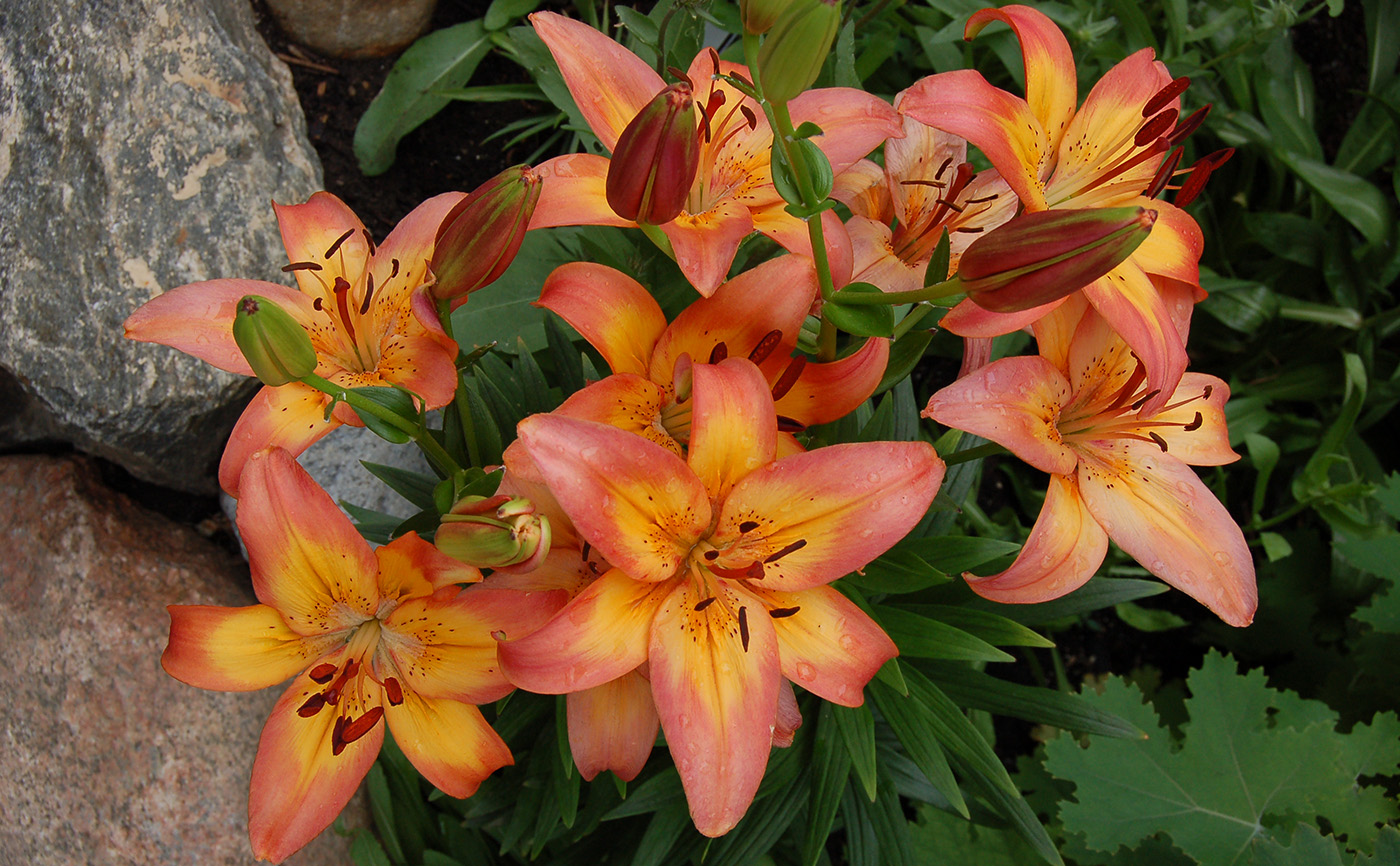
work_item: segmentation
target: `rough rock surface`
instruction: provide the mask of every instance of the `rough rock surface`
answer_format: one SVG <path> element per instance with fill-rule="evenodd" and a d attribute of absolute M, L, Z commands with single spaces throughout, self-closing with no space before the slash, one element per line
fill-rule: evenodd
<path fill-rule="evenodd" d="M 320 184 L 320 165 L 305 136 L 305 123 L 287 70 L 258 37 L 247 0 L 74 0 L 62 3 L 0 3 L 0 269 L 5 275 L 0 307 L 0 447 L 44 439 L 67 441 L 118 462 L 140 478 L 180 489 L 213 492 L 213 469 L 228 431 L 254 384 L 163 347 L 124 340 L 121 322 L 142 302 L 173 286 L 221 276 L 284 280 L 285 255 L 269 201 L 304 201 Z"/>
<path fill-rule="evenodd" d="M 160 669 L 159 658 L 168 634 L 167 603 L 253 604 L 245 564 L 193 531 L 145 510 L 103 486 L 89 462 L 80 459 L 12 455 L 0 463 L 0 631 L 7 649 L 7 663 L 0 667 L 0 690 L 7 696 L 0 718 L 5 757 L 0 763 L 0 862 L 55 866 L 74 864 L 251 864 L 246 827 L 248 781 L 261 727 L 279 689 L 247 694 L 211 693 L 176 682 Z M 287 862 L 307 866 L 348 863 L 348 840 L 329 830 Z M 352 827 L 366 823 L 364 802 L 353 801 L 345 816 Z"/>

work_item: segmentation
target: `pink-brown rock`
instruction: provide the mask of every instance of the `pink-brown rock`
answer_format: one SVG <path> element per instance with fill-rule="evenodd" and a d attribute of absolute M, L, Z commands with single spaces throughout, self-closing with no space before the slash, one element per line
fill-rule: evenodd
<path fill-rule="evenodd" d="M 253 861 L 246 830 L 247 785 L 259 734 L 278 689 L 250 694 L 221 694 L 191 688 L 168 677 L 158 664 L 168 633 L 167 604 L 203 603 L 238 605 L 253 603 L 245 563 L 195 532 L 149 511 L 105 487 L 92 464 L 82 458 L 0 457 L 0 638 L 7 658 L 0 668 L 0 691 L 7 696 L 0 714 L 0 863 L 54 866 L 73 864 L 247 864 Z M 348 840 L 328 831 L 287 862 L 307 866 L 348 863 Z M 351 826 L 366 824 L 364 803 L 355 800 L 345 816 Z"/>
<path fill-rule="evenodd" d="M 333 57 L 352 59 L 386 56 L 404 49 L 425 31 L 431 19 L 437 0 L 269 0 L 267 4 L 278 24 L 289 38 L 318 52 Z"/>

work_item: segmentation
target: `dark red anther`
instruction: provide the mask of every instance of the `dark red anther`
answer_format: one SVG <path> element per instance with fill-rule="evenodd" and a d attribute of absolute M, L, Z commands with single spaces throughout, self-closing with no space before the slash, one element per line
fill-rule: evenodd
<path fill-rule="evenodd" d="M 348 302 L 348 296 L 352 285 L 343 277 L 338 276 L 335 280 L 333 290 L 342 321 L 352 342 L 356 339 L 350 316 L 350 310 Z"/>
<path fill-rule="evenodd" d="M 377 706 L 370 709 L 363 715 L 344 725 L 341 734 L 343 742 L 347 745 L 354 742 L 370 732 L 382 717 L 384 712 L 382 707 Z"/>
<path fill-rule="evenodd" d="M 387 699 L 392 706 L 398 706 L 402 704 L 404 699 L 402 687 L 397 678 L 389 677 L 383 683 Z"/>
<path fill-rule="evenodd" d="M 750 520 L 739 523 L 739 529 L 742 534 L 746 534 L 759 528 L 760 524 L 758 522 Z"/>
<path fill-rule="evenodd" d="M 344 689 L 345 684 L 356 672 L 358 664 L 355 660 L 348 661 L 344 669 L 324 694 L 326 702 L 333 705 L 337 703 Z"/>
<path fill-rule="evenodd" d="M 340 237 L 335 240 L 325 253 L 324 258 L 328 259 L 339 249 L 341 245 L 353 235 L 355 230 L 353 228 L 345 231 Z"/>
<path fill-rule="evenodd" d="M 703 558 L 710 562 L 712 562 L 719 557 L 719 551 L 713 549 L 704 551 Z"/>
<path fill-rule="evenodd" d="M 1171 101 L 1181 95 L 1188 87 L 1190 83 L 1189 77 L 1182 76 L 1175 79 L 1158 91 L 1143 107 L 1142 114 L 1144 118 L 1152 116 L 1168 105 Z"/>
<path fill-rule="evenodd" d="M 396 258 L 391 258 L 391 270 L 388 279 L 393 279 L 398 274 L 400 267 L 400 261 Z"/>
<path fill-rule="evenodd" d="M 1154 389 L 1138 399 L 1132 404 L 1130 408 L 1135 411 L 1138 410 L 1149 401 L 1161 393 L 1161 389 Z"/>
<path fill-rule="evenodd" d="M 781 432 L 793 433 L 794 434 L 803 432 L 806 428 L 805 424 L 794 419 L 779 415 L 777 418 L 778 430 Z"/>
<path fill-rule="evenodd" d="M 368 247 L 369 253 L 372 257 L 375 253 L 377 248 L 368 230 L 366 229 L 362 229 L 362 233 Z"/>
<path fill-rule="evenodd" d="M 281 270 L 286 273 L 303 270 L 310 270 L 317 271 L 322 270 L 322 266 L 314 262 L 299 262 L 291 263 L 282 267 Z"/>
<path fill-rule="evenodd" d="M 1228 160 L 1234 154 L 1234 148 L 1226 148 L 1207 155 L 1196 162 L 1192 167 L 1190 173 L 1178 192 L 1174 202 L 1177 207 L 1184 207 L 1191 203 L 1202 191 L 1211 174 Z"/>
<path fill-rule="evenodd" d="M 749 354 L 747 358 L 755 364 L 759 364 L 766 360 L 781 342 L 783 333 L 778 329 L 774 329 L 765 334 Z"/>
<path fill-rule="evenodd" d="M 319 297 L 315 297 L 313 301 L 313 308 L 318 311 L 323 311 L 324 307 L 323 298 Z"/>
<path fill-rule="evenodd" d="M 345 716 L 341 716 L 336 719 L 333 727 L 331 737 L 332 750 L 333 756 L 338 756 L 344 751 L 346 744 L 342 734 L 347 720 Z"/>
<path fill-rule="evenodd" d="M 708 360 L 708 364 L 717 364 L 728 358 L 728 351 L 727 346 L 724 342 L 720 342 L 713 347 Z"/>
<path fill-rule="evenodd" d="M 1141 147 L 1155 140 L 1168 130 L 1175 126 L 1179 114 L 1176 109 L 1169 109 L 1154 116 L 1145 122 L 1135 135 L 1134 142 L 1136 146 Z"/>
<path fill-rule="evenodd" d="M 787 608 L 775 608 L 770 610 L 769 614 L 771 618 L 776 619 L 785 618 L 794 615 L 800 611 L 800 605 Z"/>
<path fill-rule="evenodd" d="M 704 599 L 697 603 L 693 609 L 697 612 L 702 612 L 716 601 L 716 597 L 711 596 Z"/>
<path fill-rule="evenodd" d="M 374 281 L 373 274 L 366 272 L 366 289 L 364 298 L 359 311 L 362 316 L 367 314 L 373 297 L 374 289 Z"/>
<path fill-rule="evenodd" d="M 799 539 L 785 546 L 767 557 L 762 561 L 766 564 L 773 563 L 790 554 L 805 547 L 807 543 L 805 539 Z"/>
<path fill-rule="evenodd" d="M 743 651 L 748 652 L 750 638 L 747 619 L 746 607 L 741 606 L 738 611 L 738 621 Z"/>
<path fill-rule="evenodd" d="M 1178 146 L 1161 164 L 1144 194 L 1148 198 L 1157 198 L 1163 193 L 1176 170 L 1184 154 L 1184 148 Z"/>
<path fill-rule="evenodd" d="M 308 676 L 314 681 L 320 684 L 324 684 L 330 681 L 337 669 L 336 665 L 326 662 L 315 666 L 308 672 Z"/>
<path fill-rule="evenodd" d="M 323 694 L 317 693 L 311 696 L 297 711 L 298 715 L 303 718 L 309 718 L 315 716 L 326 704 L 326 700 Z"/>
<path fill-rule="evenodd" d="M 787 394 L 800 378 L 807 363 L 806 357 L 799 355 L 792 360 L 771 389 L 773 399 L 777 401 Z"/>
<path fill-rule="evenodd" d="M 1147 435 L 1157 444 L 1164 453 L 1168 451 L 1168 444 L 1161 436 L 1154 431 L 1149 431 Z"/>
<path fill-rule="evenodd" d="M 1184 431 L 1189 432 L 1193 432 L 1198 429 L 1203 425 L 1203 414 L 1199 411 L 1195 413 L 1193 421 L 1183 427 Z"/>
<path fill-rule="evenodd" d="M 1202 399 L 1210 399 L 1213 392 L 1213 385 L 1207 385 L 1203 387 Z"/>
<path fill-rule="evenodd" d="M 1176 127 L 1168 138 L 1169 145 L 1175 146 L 1196 131 L 1202 124 L 1211 110 L 1211 105 L 1207 104 L 1190 115 Z"/>
<path fill-rule="evenodd" d="M 757 125 L 757 118 L 755 113 L 746 105 L 741 105 L 739 109 L 741 113 L 744 117 L 750 130 L 756 129 Z"/>
<path fill-rule="evenodd" d="M 742 568 L 727 568 L 714 565 L 709 565 L 709 570 L 717 576 L 728 579 L 741 580 L 756 580 L 764 578 L 763 563 L 755 561 Z"/>
<path fill-rule="evenodd" d="M 953 162 L 952 157 L 947 157 L 940 165 L 935 175 L 935 179 L 940 178 Z"/>

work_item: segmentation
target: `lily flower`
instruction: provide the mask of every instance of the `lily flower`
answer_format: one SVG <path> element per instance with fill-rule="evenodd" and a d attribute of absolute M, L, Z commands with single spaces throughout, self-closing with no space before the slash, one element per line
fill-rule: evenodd
<path fill-rule="evenodd" d="M 531 416 L 518 425 L 523 446 L 577 533 L 613 565 L 533 635 L 501 643 L 500 661 L 511 682 L 539 693 L 572 693 L 609 683 L 647 663 L 650 689 L 698 831 L 711 836 L 726 833 L 742 817 L 758 788 L 780 718 L 783 677 L 834 703 L 861 705 L 865 683 L 898 650 L 874 622 L 828 583 L 881 555 L 921 519 L 943 477 L 944 464 L 926 442 L 895 442 L 836 445 L 775 460 L 779 432 L 767 383 L 750 360 L 732 358 L 693 367 L 693 415 L 687 458 L 617 427 L 552 414 Z"/>
<path fill-rule="evenodd" d="M 809 236 L 803 221 L 784 212 L 785 203 L 773 185 L 770 162 L 773 135 L 759 104 L 718 78 L 725 74 L 749 75 L 745 66 L 720 60 L 709 50 L 697 54 L 686 73 L 701 115 L 696 121 L 701 131 L 698 171 L 681 214 L 659 226 L 670 241 L 679 267 L 699 293 L 709 297 L 724 280 L 740 242 L 756 229 L 791 251 L 811 255 Z M 530 22 L 552 53 L 585 120 L 605 148 L 615 152 L 622 132 L 668 85 L 646 62 L 590 26 L 547 11 L 532 13 Z M 839 173 L 901 130 L 898 116 L 886 102 L 858 90 L 827 87 L 807 92 L 788 103 L 794 123 L 815 122 L 824 132 L 812 139 Z M 631 226 L 636 224 L 617 215 L 608 202 L 605 189 L 610 160 L 594 154 L 572 154 L 548 160 L 537 169 L 546 180 L 530 228 L 571 225 Z"/>
<path fill-rule="evenodd" d="M 415 208 L 378 247 L 353 211 L 331 193 L 317 192 L 304 205 L 274 205 L 290 263 L 282 269 L 294 273 L 300 291 L 261 280 L 220 279 L 179 286 L 144 304 L 124 322 L 127 338 L 170 346 L 235 374 L 254 375 L 234 340 L 233 326 L 239 301 L 246 295 L 262 296 L 282 308 L 306 329 L 318 357 L 315 373 L 341 386 L 399 385 L 419 396 L 429 409 L 443 406 L 452 400 L 456 385 L 456 346 L 442 330 L 429 289 L 433 281 L 429 270 L 438 226 L 463 196 L 459 193 L 440 194 Z M 282 447 L 297 455 L 341 424 L 364 425 L 350 407 L 338 403 L 328 418 L 324 410 L 332 397 L 298 381 L 260 390 L 235 425 L 218 469 L 221 488 L 237 498 L 241 470 L 252 453 L 269 446 Z"/>
<path fill-rule="evenodd" d="M 537 304 L 561 316 L 601 353 L 614 375 L 575 393 L 558 412 L 608 423 L 644 436 L 680 455 L 690 427 L 689 372 L 692 366 L 733 356 L 751 359 L 763 374 L 786 431 L 839 419 L 868 398 L 881 379 L 888 359 L 889 341 L 873 337 L 849 356 L 830 363 L 814 363 L 792 355 L 801 326 L 818 294 L 816 272 L 809 258 L 789 254 L 764 263 L 727 281 L 710 297 L 696 300 L 669 325 L 654 298 L 641 284 L 615 269 L 592 263 L 568 263 L 556 269 L 546 280 Z"/>
<path fill-rule="evenodd" d="M 1147 196 L 1161 190 L 1158 174 L 1169 151 L 1199 125 L 1203 111 L 1179 122 L 1180 98 L 1188 79 L 1174 79 L 1150 49 L 1141 49 L 1108 71 L 1076 112 L 1077 82 L 1073 57 L 1065 37 L 1047 16 L 1027 6 L 1012 5 L 979 11 L 970 18 L 964 33 L 969 40 L 994 20 L 1008 24 L 1020 40 L 1026 75 L 1026 99 L 996 88 L 972 69 L 927 76 L 906 91 L 899 110 L 911 117 L 965 139 L 980 148 L 1031 213 L 1056 208 L 1143 207 L 1159 214 L 1150 236 L 1132 256 L 1107 275 L 1082 288 L 1082 292 L 1143 360 L 1151 386 L 1158 392 L 1147 408 L 1160 409 L 1188 366 L 1184 345 L 1170 325 L 1172 307 L 1183 297 L 1200 300 L 1198 264 L 1203 239 L 1194 219 L 1178 208 Z M 966 337 L 988 337 L 1021 329 L 1052 309 L 1056 302 L 1019 313 L 992 313 L 964 301 L 942 320 L 941 326 Z"/>
<path fill-rule="evenodd" d="M 921 290 L 930 258 L 945 230 L 949 232 L 951 258 L 949 272 L 955 272 L 962 253 L 974 240 L 1013 217 L 1020 202 L 994 169 L 976 173 L 966 159 L 967 141 L 904 116 L 903 123 L 904 138 L 892 138 L 886 143 L 884 167 L 863 159 L 837 177 L 832 195 L 850 207 L 854 215 L 845 223 L 852 243 L 854 280 L 871 283 L 889 292 Z M 901 105 L 902 93 L 894 105 Z"/>
<path fill-rule="evenodd" d="M 512 689 L 498 668 L 494 635 L 520 636 L 541 624 L 563 603 L 562 593 L 526 593 L 456 585 L 482 579 L 479 571 L 449 558 L 412 533 L 373 551 L 325 492 L 319 488 L 284 449 L 268 449 L 250 456 L 243 475 L 237 522 L 248 551 L 254 589 L 260 603 L 249 607 L 171 606 L 171 634 L 161 665 L 175 678 L 201 688 L 228 691 L 256 691 L 295 676 L 264 727 L 252 774 L 248 828 L 256 857 L 279 862 L 307 843 L 338 815 L 377 756 L 386 724 L 416 769 L 451 797 L 469 797 L 492 771 L 513 762 L 507 746 L 486 722 L 475 705 L 498 700 Z"/>
<path fill-rule="evenodd" d="M 973 591 L 998 602 L 1033 603 L 1060 597 L 1084 584 L 1102 563 L 1110 539 L 1152 573 L 1195 598 L 1232 626 L 1250 624 L 1258 602 L 1253 561 L 1238 525 L 1188 465 L 1222 466 L 1239 458 L 1229 447 L 1224 413 L 1229 387 L 1217 377 L 1186 372 L 1158 410 L 1147 408 L 1156 393 L 1131 349 L 1084 300 L 1071 298 L 1036 328 L 1041 354 L 993 361 L 934 394 L 923 414 L 941 423 L 993 440 L 1051 477 L 1044 505 L 1019 556 L 1005 572 L 986 576 L 964 575 Z"/>

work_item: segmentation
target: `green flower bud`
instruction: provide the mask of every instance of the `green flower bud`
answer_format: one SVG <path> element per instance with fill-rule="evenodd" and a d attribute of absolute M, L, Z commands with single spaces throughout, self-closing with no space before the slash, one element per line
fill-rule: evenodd
<path fill-rule="evenodd" d="M 700 145 L 700 133 L 691 85 L 681 81 L 663 89 L 629 123 L 620 136 L 609 163 L 605 191 L 608 204 L 622 218 L 644 223 L 661 224 L 675 219 L 683 210 L 698 170 Z"/>
<path fill-rule="evenodd" d="M 455 504 L 449 513 L 443 515 L 435 537 L 435 544 L 440 551 L 458 560 L 473 566 L 514 572 L 534 570 L 545 558 L 550 550 L 551 532 L 547 517 L 536 513 L 533 504 L 527 499 L 502 494 L 493 497 L 467 496 Z"/>
<path fill-rule="evenodd" d="M 430 267 L 435 279 L 431 292 L 438 300 L 452 300 L 454 308 L 464 302 L 469 294 L 495 281 L 513 261 L 520 247 L 541 191 L 542 179 L 530 166 L 521 165 L 508 168 L 470 193 L 447 214 L 439 227 Z"/>
<path fill-rule="evenodd" d="M 1138 207 L 1073 210 L 1054 210 L 1025 214 L 1015 218 L 971 244 L 960 259 L 957 277 L 971 301 L 993 312 L 1018 312 L 1059 300 L 1103 276 L 1127 259 L 1147 237 L 1158 213 Z"/>
<path fill-rule="evenodd" d="M 278 305 L 265 297 L 250 295 L 239 300 L 232 328 L 235 341 L 255 375 L 266 385 L 278 386 L 302 379 L 316 370 L 318 359 L 309 336 L 300 323 Z"/>
<path fill-rule="evenodd" d="M 768 32 L 785 9 L 791 4 L 794 0 L 740 0 L 739 4 L 741 20 L 746 31 L 755 34 L 762 34 Z"/>
<path fill-rule="evenodd" d="M 805 90 L 816 80 L 840 26 L 841 10 L 839 0 L 793 0 L 778 17 L 759 52 L 757 71 L 765 98 L 772 102 L 788 102 Z"/>

